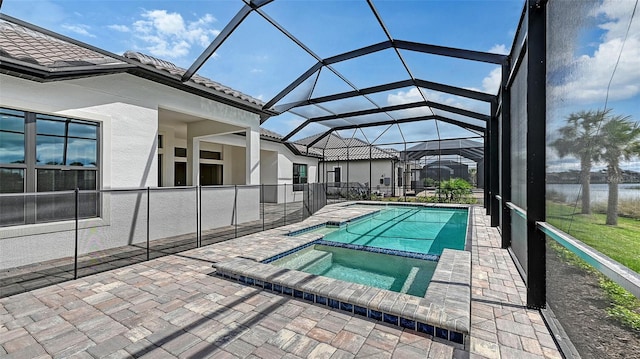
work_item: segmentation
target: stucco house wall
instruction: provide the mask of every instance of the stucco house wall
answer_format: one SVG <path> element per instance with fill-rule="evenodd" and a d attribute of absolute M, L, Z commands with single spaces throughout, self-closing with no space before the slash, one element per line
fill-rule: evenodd
<path fill-rule="evenodd" d="M 371 182 L 371 191 L 389 196 L 393 194 L 398 195 L 401 191 L 402 186 L 398 186 L 397 171 L 402 166 L 400 162 L 387 159 L 375 159 L 371 160 L 331 161 L 323 162 L 320 166 L 322 173 L 321 178 L 321 182 L 334 183 L 334 173 L 331 172 L 337 167 L 341 169 L 341 183 L 359 183 L 368 187 Z M 381 178 L 383 183 L 380 183 Z"/>
<path fill-rule="evenodd" d="M 298 202 L 303 200 L 303 191 L 293 191 L 293 164 L 307 164 L 307 171 L 308 183 L 316 183 L 318 167 L 318 158 L 298 155 L 293 153 L 283 144 L 278 142 L 266 140 L 261 140 L 261 149 L 260 183 L 264 185 L 265 192 L 264 197 L 265 202 L 275 203 L 294 202 Z M 233 134 L 213 136 L 204 139 L 205 143 L 210 142 L 222 145 L 226 148 L 233 148 L 236 153 L 244 154 L 244 137 Z M 240 159 L 243 155 L 237 155 L 236 158 Z M 224 184 L 234 184 L 225 182 Z"/>
<path fill-rule="evenodd" d="M 17 129 L 24 123 L 23 130 L 3 129 L 3 135 L 12 136 L 12 144 L 0 148 L 18 153 L 24 143 L 23 160 L 4 160 L 0 165 L 13 179 L 10 196 L 14 196 L 11 209 L 15 215 L 0 228 L 0 251 L 3 255 L 0 269 L 53 259 L 73 256 L 76 232 L 78 236 L 78 255 L 162 238 L 195 233 L 200 225 L 196 220 L 200 209 L 202 214 L 201 230 L 258 220 L 260 216 L 260 183 L 291 184 L 293 163 L 308 164 L 310 181 L 316 178 L 317 159 L 300 157 L 278 141 L 261 141 L 260 116 L 265 114 L 261 101 L 197 75 L 185 82 L 179 79 L 186 70 L 166 61 L 131 51 L 119 56 L 7 16 L 0 19 L 0 58 L 0 107 L 7 109 L 7 117 Z M 60 220 L 74 215 L 52 216 L 53 222 L 43 223 L 41 208 L 35 199 L 52 195 L 36 191 L 39 174 L 50 175 L 50 190 L 77 186 L 82 180 L 91 191 L 95 187 L 100 193 L 81 192 L 80 203 L 92 207 L 93 212 L 78 221 L 78 233 L 74 220 Z M 63 158 L 67 153 L 67 144 L 84 142 L 91 153 L 87 162 L 60 160 L 38 161 L 37 153 L 58 153 L 59 147 L 45 147 L 52 141 L 64 141 Z M 222 165 L 222 183 L 231 187 L 200 187 L 200 164 Z M 56 197 L 49 201 L 51 208 L 73 213 L 75 194 L 56 192 Z M 63 124 L 63 134 L 49 133 L 40 138 L 40 126 Z M 90 139 L 69 134 L 71 125 L 93 130 Z M 201 158 L 201 150 L 221 153 L 220 158 L 211 158 Z M 207 167 L 211 178 L 219 181 L 219 167 Z M 262 171 L 260 155 L 264 155 L 270 166 Z M 35 118 L 40 115 L 59 116 L 51 121 Z M 82 194 L 94 196 L 93 201 L 83 200 Z M 93 124 L 98 124 L 97 141 Z M 59 202 L 59 196 L 70 196 Z"/>
<path fill-rule="evenodd" d="M 159 109 L 165 109 L 243 129 L 259 132 L 259 117 L 255 114 L 127 74 L 118 74 L 59 82 L 41 83 L 0 74 L 3 89 L 0 99 L 1 107 L 92 121 L 100 123 L 99 174 L 98 189 L 112 189 L 154 187 L 158 185 L 158 155 Z M 100 218 L 80 219 L 79 254 L 88 253 L 97 249 L 103 249 L 146 241 L 147 200 L 145 191 L 103 193 Z M 73 255 L 74 242 L 74 221 L 51 222 L 0 228 L 0 252 L 25 254 L 2 259 L 1 269 Z M 173 191 L 150 191 L 150 236 L 152 240 L 195 232 L 196 198 L 194 189 L 177 189 Z M 226 157 L 231 175 L 230 183 L 246 179 L 246 157 L 244 148 L 229 148 L 230 156 Z M 243 197 L 242 220 L 259 219 L 259 195 Z M 233 200 L 226 194 L 216 193 L 216 210 L 220 213 L 232 213 Z M 203 221 L 203 229 L 230 224 L 231 220 L 221 216 L 214 221 Z M 193 191 L 193 196 L 186 195 L 184 191 Z M 259 165 L 254 170 L 260 171 Z"/>

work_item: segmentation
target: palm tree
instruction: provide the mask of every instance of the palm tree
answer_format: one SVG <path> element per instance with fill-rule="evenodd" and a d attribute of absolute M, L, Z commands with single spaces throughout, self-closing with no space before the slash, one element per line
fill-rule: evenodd
<path fill-rule="evenodd" d="M 472 168 L 468 170 L 470 180 L 473 187 L 476 187 L 477 185 L 477 170 L 476 168 Z"/>
<path fill-rule="evenodd" d="M 558 130 L 560 137 L 549 144 L 556 149 L 561 158 L 572 154 L 580 159 L 580 179 L 582 198 L 581 214 L 591 214 L 590 201 L 590 174 L 592 166 L 592 162 L 597 160 L 600 153 L 598 150 L 598 129 L 603 121 L 608 115 L 610 111 L 610 110 L 580 111 L 569 115 L 567 119 L 567 125 Z"/>
<path fill-rule="evenodd" d="M 603 124 L 601 131 L 602 141 L 602 149 L 601 158 L 607 165 L 607 180 L 609 189 L 608 194 L 606 224 L 611 225 L 617 225 L 618 186 L 622 179 L 622 175 L 620 165 L 620 160 L 628 160 L 635 155 L 640 155 L 640 124 L 631 122 L 629 116 L 614 116 Z"/>

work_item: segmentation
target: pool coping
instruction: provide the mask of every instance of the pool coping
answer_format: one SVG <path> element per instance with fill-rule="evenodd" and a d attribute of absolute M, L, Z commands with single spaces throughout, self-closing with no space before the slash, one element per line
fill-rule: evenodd
<path fill-rule="evenodd" d="M 471 316 L 471 253 L 466 251 L 444 249 L 424 298 L 348 282 L 275 266 L 271 264 L 261 263 L 253 259 L 238 257 L 214 264 L 217 275 L 252 286 L 308 301 L 404 328 L 424 333 L 468 347 Z"/>

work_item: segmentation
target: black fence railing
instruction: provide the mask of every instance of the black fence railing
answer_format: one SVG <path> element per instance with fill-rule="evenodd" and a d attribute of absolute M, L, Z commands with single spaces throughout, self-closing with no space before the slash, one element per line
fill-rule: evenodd
<path fill-rule="evenodd" d="M 286 185 L 255 185 L 117 189 L 90 191 L 81 190 L 43 193 L 0 194 L 0 207 L 2 211 L 0 222 L 1 251 L 0 284 L 0 298 L 104 271 L 121 267 L 227 240 L 304 220 L 327 204 L 325 184 L 313 183 L 300 186 Z"/>

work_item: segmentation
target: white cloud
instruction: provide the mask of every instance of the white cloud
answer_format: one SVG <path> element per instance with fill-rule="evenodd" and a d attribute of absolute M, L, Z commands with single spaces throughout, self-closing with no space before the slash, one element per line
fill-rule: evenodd
<path fill-rule="evenodd" d="M 618 38 L 623 38 L 627 30 L 629 23 L 629 18 L 633 9 L 633 1 L 605 0 L 599 7 L 595 9 L 591 15 L 595 17 L 603 15 L 608 21 L 600 24 L 599 27 L 608 31 L 606 32 L 604 39 L 606 41 Z M 630 34 L 638 34 L 638 30 L 640 30 L 640 23 L 636 21 L 632 23 Z"/>
<path fill-rule="evenodd" d="M 419 102 L 424 100 L 420 92 L 417 88 L 414 87 L 407 91 L 399 91 L 394 94 L 389 94 L 387 97 L 387 101 L 388 105 L 397 105 L 401 104 Z M 418 107 L 420 108 L 415 108 L 403 110 L 403 117 L 409 117 L 428 116 L 433 114 L 428 108 L 424 107 Z M 436 99 L 431 97 L 427 97 L 428 100 L 436 102 L 440 102 Z"/>
<path fill-rule="evenodd" d="M 411 132 L 403 135 L 413 138 L 417 138 L 423 136 L 422 138 L 437 138 L 438 133 L 443 138 L 450 138 L 470 135 L 470 133 L 455 126 L 443 125 L 439 125 L 437 133 L 433 124 L 428 122 L 425 123 L 419 122 L 400 127 L 411 127 Z M 425 97 L 430 101 L 455 107 L 469 110 L 481 113 L 488 113 L 488 109 L 480 102 L 435 91 L 423 90 Z M 418 102 L 423 100 L 419 90 L 415 87 L 407 91 L 401 91 L 387 95 L 387 101 L 388 105 L 394 105 L 408 103 Z M 412 109 L 403 110 L 402 117 L 408 117 L 427 116 L 432 115 L 431 111 L 425 108 L 416 108 Z M 480 124 L 481 121 L 468 118 L 468 117 L 451 113 L 435 110 L 437 114 L 442 114 L 446 117 L 472 124 Z"/>
<path fill-rule="evenodd" d="M 144 13 L 142 16 L 152 23 L 156 31 L 161 34 L 172 35 L 176 35 L 185 31 L 185 26 L 184 21 L 181 15 L 177 13 L 169 13 L 165 10 L 154 10 Z"/>
<path fill-rule="evenodd" d="M 85 36 L 94 38 L 97 37 L 89 32 L 89 31 L 91 27 L 87 25 L 81 24 L 63 24 L 62 27 L 63 28 L 74 33 Z"/>
<path fill-rule="evenodd" d="M 497 94 L 501 84 L 502 78 L 502 69 L 499 67 L 491 71 L 488 76 L 483 79 L 482 82 L 483 92 L 493 94 Z"/>
<path fill-rule="evenodd" d="M 450 95 L 436 91 L 422 90 L 427 100 L 451 106 L 478 112 L 483 113 L 487 113 L 486 109 L 482 108 L 483 104 L 477 101 L 472 100 Z M 414 87 L 407 91 L 398 91 L 397 93 L 387 95 L 387 101 L 388 105 L 394 105 L 424 101 L 418 89 Z M 405 111 L 413 111 L 415 110 L 418 115 L 424 114 L 424 109 L 417 108 L 419 109 L 411 109 Z"/>
<path fill-rule="evenodd" d="M 125 25 L 114 24 L 112 25 L 108 25 L 107 27 L 112 30 L 120 32 L 130 32 L 130 28 L 129 27 Z"/>
<path fill-rule="evenodd" d="M 141 13 L 141 19 L 134 22 L 131 26 L 133 28 L 135 37 L 142 42 L 139 46 L 144 50 L 155 56 L 174 59 L 187 56 L 191 50 L 193 46 L 204 48 L 210 44 L 214 37 L 219 34 L 219 30 L 212 29 L 210 25 L 217 20 L 211 15 L 207 14 L 193 21 L 185 21 L 181 14 L 164 10 L 151 10 Z"/>
<path fill-rule="evenodd" d="M 504 44 L 497 44 L 492 47 L 492 48 L 488 50 L 488 52 L 493 53 L 495 53 L 505 55 L 509 54 L 509 50 L 507 48 Z"/>
<path fill-rule="evenodd" d="M 601 19 L 598 26 L 605 31 L 600 40 L 595 46 L 593 53 L 577 56 L 573 54 L 555 68 L 556 83 L 551 89 L 551 98 L 561 100 L 569 99 L 579 103 L 590 103 L 597 102 L 604 103 L 610 80 L 609 100 L 624 100 L 640 94 L 640 21 L 633 21 L 626 41 L 623 48 L 623 41 L 629 25 L 631 10 L 634 2 L 616 1 L 607 0 L 591 12 L 591 16 Z M 620 60 L 612 78 L 618 55 Z M 578 38 L 568 39 L 575 42 Z M 557 56 L 566 56 L 564 53 Z"/>
<path fill-rule="evenodd" d="M 399 91 L 395 94 L 388 94 L 387 101 L 389 105 L 395 105 L 423 101 L 423 99 L 418 89 L 414 87 L 407 91 Z"/>

